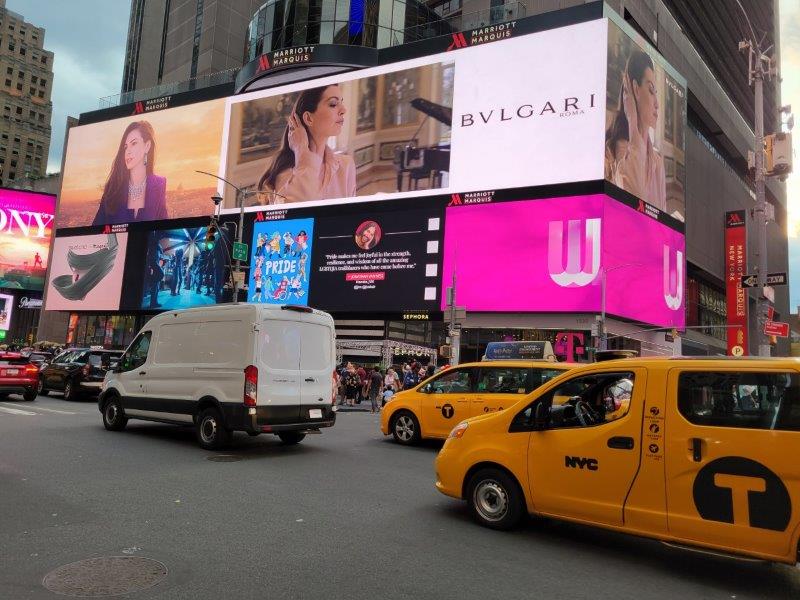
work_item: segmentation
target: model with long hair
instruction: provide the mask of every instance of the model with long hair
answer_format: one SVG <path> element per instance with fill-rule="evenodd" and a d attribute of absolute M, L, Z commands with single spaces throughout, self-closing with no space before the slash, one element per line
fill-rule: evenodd
<path fill-rule="evenodd" d="M 156 142 L 153 128 L 148 121 L 137 121 L 128 125 L 124 131 L 108 177 L 104 187 L 99 207 L 93 222 L 95 226 L 100 225 L 164 219 L 168 218 L 165 199 L 166 179 L 155 174 Z"/>
<path fill-rule="evenodd" d="M 657 126 L 659 105 L 658 101 L 654 65 L 649 55 L 642 50 L 634 49 L 628 59 L 623 75 L 618 111 L 606 134 L 605 165 L 605 178 L 625 190 L 666 212 L 666 189 L 664 161 L 660 153 L 654 148 L 649 132 Z"/>
<path fill-rule="evenodd" d="M 329 138 L 339 135 L 343 128 L 346 110 L 339 85 L 335 85 L 302 90 L 294 105 L 283 135 L 280 149 L 258 182 L 259 191 L 274 192 L 277 203 L 352 197 L 356 195 L 356 168 L 351 156 L 334 153 L 327 144 Z"/>

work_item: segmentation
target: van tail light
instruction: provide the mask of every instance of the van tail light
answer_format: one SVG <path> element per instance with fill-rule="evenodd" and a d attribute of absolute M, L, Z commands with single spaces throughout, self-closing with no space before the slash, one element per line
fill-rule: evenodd
<path fill-rule="evenodd" d="M 250 407 L 255 407 L 257 403 L 258 373 L 257 367 L 251 365 L 244 369 L 245 378 L 243 398 L 244 405 Z"/>
<path fill-rule="evenodd" d="M 91 369 L 90 363 L 89 365 L 88 363 L 83 366 L 81 370 L 84 377 L 89 377 Z"/>
<path fill-rule="evenodd" d="M 335 368 L 332 373 L 332 390 L 331 403 L 334 407 L 336 403 L 337 389 L 337 373 Z"/>

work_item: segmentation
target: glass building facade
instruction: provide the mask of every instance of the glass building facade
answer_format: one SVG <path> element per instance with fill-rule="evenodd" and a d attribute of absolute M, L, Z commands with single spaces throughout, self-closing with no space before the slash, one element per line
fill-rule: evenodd
<path fill-rule="evenodd" d="M 421 2 L 396 0 L 270 0 L 259 8 L 249 25 L 245 53 L 245 62 L 250 62 L 262 54 L 281 49 L 313 44 L 339 44 L 383 48 L 449 33 L 455 30 L 448 22 Z"/>

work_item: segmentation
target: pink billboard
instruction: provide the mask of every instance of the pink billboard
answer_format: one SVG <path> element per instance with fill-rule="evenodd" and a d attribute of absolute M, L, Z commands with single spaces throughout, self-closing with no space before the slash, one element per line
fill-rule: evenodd
<path fill-rule="evenodd" d="M 48 256 L 53 226 L 55 203 L 56 196 L 45 194 L 0 188 L 0 287 L 10 289 L 42 290 L 48 264 Z"/>
<path fill-rule="evenodd" d="M 605 287 L 605 309 L 607 314 L 658 326 L 682 328 L 685 324 L 684 298 L 685 280 L 685 242 L 682 234 L 627 206 L 604 195 L 592 195 L 449 207 L 446 212 L 444 244 L 443 285 L 449 286 L 455 269 L 457 280 L 457 304 L 475 312 L 601 312 Z"/>

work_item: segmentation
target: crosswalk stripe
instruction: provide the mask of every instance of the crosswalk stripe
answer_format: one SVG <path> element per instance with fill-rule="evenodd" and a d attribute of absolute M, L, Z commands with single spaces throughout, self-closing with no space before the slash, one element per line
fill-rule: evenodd
<path fill-rule="evenodd" d="M 78 413 L 73 412 L 57 410 L 55 409 L 51 409 L 39 406 L 30 406 L 30 408 L 40 411 L 50 412 L 59 414 L 74 415 Z M 3 406 L 9 406 L 7 405 L 13 406 L 24 409 L 29 406 L 12 403 L 5 402 Z"/>
<path fill-rule="evenodd" d="M 5 412 L 9 414 L 21 415 L 32 416 L 36 416 L 38 413 L 27 411 L 21 410 L 0 406 L 0 411 Z"/>

